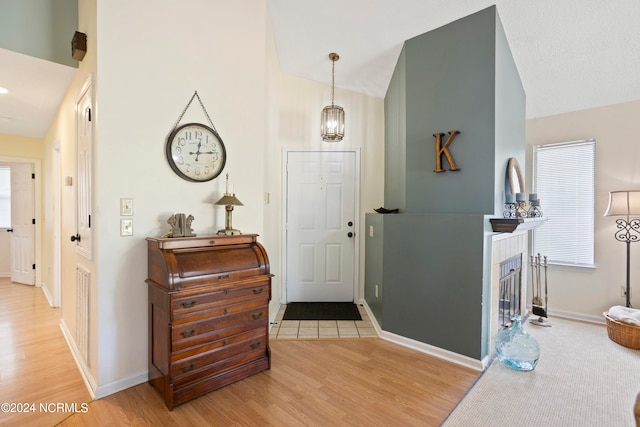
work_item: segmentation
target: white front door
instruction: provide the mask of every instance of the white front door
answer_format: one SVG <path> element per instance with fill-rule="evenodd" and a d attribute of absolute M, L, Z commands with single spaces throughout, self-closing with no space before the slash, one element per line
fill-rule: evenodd
<path fill-rule="evenodd" d="M 346 302 L 355 300 L 355 286 L 356 210 L 356 153 L 352 151 L 336 151 L 287 152 L 286 267 L 286 302 Z"/>
<path fill-rule="evenodd" d="M 13 164 L 11 168 L 11 219 L 13 232 L 11 238 L 11 281 L 31 285 L 35 285 L 35 224 L 34 191 L 35 181 L 33 177 L 33 168 L 31 163 Z"/>

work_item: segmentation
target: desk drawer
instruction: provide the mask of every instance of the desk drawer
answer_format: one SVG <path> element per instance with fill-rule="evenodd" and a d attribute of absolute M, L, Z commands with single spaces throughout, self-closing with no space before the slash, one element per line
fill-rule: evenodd
<path fill-rule="evenodd" d="M 240 285 L 236 285 L 232 287 L 217 287 L 207 292 L 197 291 L 185 291 L 172 295 L 171 302 L 172 317 L 175 324 L 184 321 L 183 317 L 187 317 L 197 313 L 205 312 L 231 304 L 236 304 L 248 301 L 269 301 L 271 296 L 270 291 L 270 279 L 261 279 L 256 281 L 249 281 Z"/>
<path fill-rule="evenodd" d="M 216 345 L 215 342 L 227 340 L 227 343 L 232 343 L 231 339 L 236 336 L 252 331 L 257 330 L 264 334 L 268 334 L 268 318 L 263 318 L 252 322 L 236 325 L 223 329 L 219 329 L 208 331 L 190 338 L 184 339 L 171 343 L 171 353 L 175 354 L 195 351 L 199 352 L 202 346 Z"/>
<path fill-rule="evenodd" d="M 173 404 L 178 405 L 205 393 L 222 387 L 242 379 L 270 368 L 270 364 L 269 357 L 263 354 L 258 358 L 227 369 L 220 368 L 220 372 L 209 376 L 201 377 L 187 384 L 174 387 Z"/>
<path fill-rule="evenodd" d="M 195 380 L 199 380 L 206 376 L 215 375 L 224 370 L 230 369 L 255 360 L 266 355 L 267 351 L 267 336 L 263 334 L 262 336 L 255 336 L 237 343 L 226 345 L 210 351 L 190 357 L 179 360 L 171 364 L 171 375 L 174 380 L 173 382 L 176 387 L 183 385 Z"/>
<path fill-rule="evenodd" d="M 221 334 L 219 338 L 225 338 L 224 331 L 230 328 L 244 326 L 248 329 L 255 329 L 261 326 L 266 327 L 268 323 L 268 305 L 261 301 L 248 303 L 216 310 L 214 314 L 220 314 L 205 319 L 178 325 L 171 328 L 171 334 L 173 350 L 197 345 L 208 342 L 211 338 L 211 333 L 217 333 Z M 221 314 L 226 310 L 228 314 Z"/>

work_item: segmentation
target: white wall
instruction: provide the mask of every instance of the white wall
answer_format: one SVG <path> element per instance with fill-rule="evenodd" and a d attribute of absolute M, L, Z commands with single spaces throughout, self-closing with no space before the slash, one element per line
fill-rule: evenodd
<path fill-rule="evenodd" d="M 345 111 L 345 136 L 342 142 L 336 144 L 323 142 L 320 135 L 320 118 L 322 109 L 331 103 L 331 87 L 326 85 L 285 74 L 280 74 L 278 133 L 280 148 L 312 149 L 361 148 L 360 214 L 358 226 L 359 237 L 359 295 L 364 298 L 364 277 L 365 213 L 372 213 L 373 209 L 383 205 L 384 194 L 384 104 L 382 98 L 376 98 L 337 88 L 335 90 L 335 104 L 342 106 Z M 330 73 L 330 63 L 327 59 L 327 69 Z"/>
<path fill-rule="evenodd" d="M 527 121 L 527 145 L 534 145 L 570 141 L 592 138 L 596 139 L 595 224 L 595 269 L 550 266 L 548 271 L 550 312 L 563 312 L 601 321 L 603 312 L 613 305 L 624 305 L 625 299 L 620 294 L 620 287 L 626 284 L 626 245 L 614 239 L 616 217 L 603 217 L 608 203 L 608 191 L 632 189 L 640 190 L 640 144 L 638 140 L 640 133 L 640 101 L 619 104 Z M 640 307 L 640 245 L 631 245 L 631 301 L 633 306 Z M 531 171 L 531 147 L 528 147 L 527 171 Z M 526 180 L 530 190 L 531 177 L 530 172 Z"/>
<path fill-rule="evenodd" d="M 234 192 L 245 205 L 234 210 L 233 225 L 246 233 L 257 233 L 268 252 L 274 277 L 273 308 L 280 302 L 282 252 L 282 151 L 284 147 L 324 147 L 319 135 L 319 113 L 330 100 L 330 87 L 280 73 L 266 9 L 266 1 L 238 2 L 199 0 L 178 3 L 166 0 L 153 2 L 153 20 L 149 16 L 149 2 L 110 1 L 97 3 L 97 34 L 92 37 L 96 42 L 95 99 L 95 200 L 96 254 L 93 268 L 92 327 L 96 337 L 91 346 L 91 371 L 99 397 L 147 379 L 147 274 L 146 237 L 157 237 L 170 230 L 166 221 L 172 213 L 182 212 L 194 215 L 193 229 L 198 235 L 211 234 L 224 227 L 224 210 L 212 204 L 224 193 L 224 176 L 208 183 L 191 183 L 178 178 L 169 167 L 164 155 L 165 139 L 196 89 L 225 144 L 228 157 L 224 173 L 229 173 Z M 347 110 L 347 135 L 343 147 L 362 147 L 362 180 L 361 207 L 367 212 L 382 204 L 383 166 L 383 101 L 379 99 L 336 89 L 336 100 Z M 124 197 L 133 199 L 133 237 L 120 237 L 119 200 Z M 180 123 L 192 121 L 208 122 L 196 99 Z M 360 289 L 364 280 L 364 256 L 360 257 Z M 62 310 L 71 325 L 73 310 Z M 270 194 L 270 204 L 264 203 L 264 193 Z M 67 283 L 67 293 L 73 295 L 72 285 Z M 364 230 L 364 211 L 359 229 Z M 71 153 L 66 153 L 66 159 L 72 161 Z"/>
<path fill-rule="evenodd" d="M 96 190 L 98 285 L 98 382 L 104 394 L 113 391 L 123 379 L 147 375 L 147 274 L 146 237 L 159 237 L 170 230 L 167 220 L 174 212 L 194 215 L 193 229 L 197 235 L 212 234 L 224 226 L 224 209 L 213 205 L 224 192 L 224 175 L 209 183 L 191 183 L 180 178 L 172 172 L 165 158 L 165 140 L 195 91 L 199 94 L 209 115 L 227 147 L 227 162 L 223 174 L 228 173 L 235 192 L 244 205 L 234 210 L 234 225 L 246 233 L 263 234 L 263 184 L 265 125 L 265 61 L 266 1 L 232 2 L 203 0 L 138 2 L 117 0 L 98 3 L 98 48 L 95 170 Z M 120 237 L 119 200 L 124 197 L 133 199 L 133 237 Z M 180 123 L 196 122 L 209 123 L 196 98 Z"/>

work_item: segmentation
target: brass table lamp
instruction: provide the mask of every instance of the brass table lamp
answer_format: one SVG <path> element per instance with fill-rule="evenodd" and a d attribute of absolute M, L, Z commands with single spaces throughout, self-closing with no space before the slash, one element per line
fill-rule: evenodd
<path fill-rule="evenodd" d="M 235 195 L 235 193 L 229 193 L 229 187 L 228 182 L 229 178 L 227 172 L 226 177 L 226 190 L 222 198 L 218 200 L 215 204 L 225 206 L 226 213 L 225 224 L 225 228 L 218 231 L 217 234 L 220 235 L 236 235 L 243 234 L 237 229 L 233 229 L 232 224 L 232 213 L 235 206 L 243 206 L 243 204 Z"/>

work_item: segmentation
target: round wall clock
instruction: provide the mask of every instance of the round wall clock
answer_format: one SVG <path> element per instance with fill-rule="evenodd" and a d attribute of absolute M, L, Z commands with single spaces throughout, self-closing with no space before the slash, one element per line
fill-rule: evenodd
<path fill-rule="evenodd" d="M 166 148 L 166 154 L 169 164 L 174 172 L 183 179 L 194 182 L 202 182 L 209 181 L 217 177 L 223 171 L 226 161 L 226 150 L 223 142 L 217 132 L 209 126 L 197 123 L 189 123 L 180 126 L 173 130 L 167 139 Z"/>

